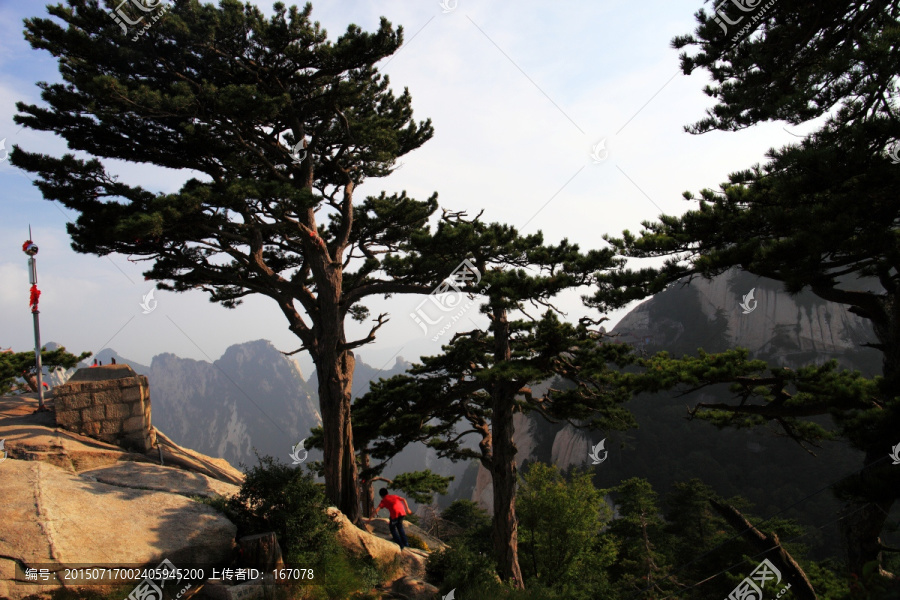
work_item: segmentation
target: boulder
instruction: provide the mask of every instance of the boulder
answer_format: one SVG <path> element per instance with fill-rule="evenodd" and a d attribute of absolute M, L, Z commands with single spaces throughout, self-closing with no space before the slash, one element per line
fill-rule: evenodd
<path fill-rule="evenodd" d="M 45 568 L 57 574 L 63 565 L 101 565 L 115 567 L 156 566 L 165 558 L 178 567 L 228 564 L 232 556 L 236 527 L 219 512 L 186 496 L 227 496 L 236 492 L 243 475 L 225 463 L 179 447 L 160 434 L 161 445 L 146 455 L 128 451 L 117 446 L 56 427 L 52 412 L 33 413 L 38 403 L 33 397 L 0 397 L 0 439 L 4 439 L 7 457 L 0 461 L 0 504 L 4 520 L 0 535 L 0 598 L 17 599 L 58 590 L 65 582 L 26 582 L 23 568 Z M 161 450 L 167 466 L 158 465 Z M 97 591 L 106 594 L 112 589 L 105 585 Z"/>
<path fill-rule="evenodd" d="M 190 449 L 179 446 L 157 429 L 155 428 L 158 450 L 162 454 L 162 464 L 200 473 L 215 479 L 238 485 L 242 485 L 244 478 L 243 473 L 232 466 L 224 459 L 210 457 Z M 146 457 L 156 458 L 157 452 L 152 450 Z"/>
<path fill-rule="evenodd" d="M 427 545 L 430 551 L 434 551 L 443 550 L 449 546 L 437 538 L 430 535 L 417 526 L 407 521 L 404 521 L 404 528 L 408 536 L 415 535 L 424 541 Z M 385 518 L 374 518 L 372 519 L 361 519 L 362 527 L 367 531 L 389 541 L 393 541 L 389 529 L 389 521 Z"/>
<path fill-rule="evenodd" d="M 330 517 L 339 524 L 338 539 L 342 546 L 356 553 L 368 556 L 387 569 L 389 580 L 405 576 L 410 576 L 421 579 L 425 577 L 425 564 L 428 554 L 418 550 L 408 548 L 401 551 L 396 543 L 384 539 L 357 527 L 346 518 L 337 508 L 331 507 L 326 510 Z"/>
<path fill-rule="evenodd" d="M 436 587 L 424 581 L 407 576 L 396 580 L 391 584 L 390 591 L 394 594 L 398 594 L 402 597 L 412 600 L 436 600 L 439 596 L 439 589 Z"/>
<path fill-rule="evenodd" d="M 52 572 L 60 572 L 64 565 L 98 565 L 132 567 L 139 565 L 155 565 L 167 558 L 176 566 L 227 564 L 231 557 L 236 528 L 224 515 L 206 505 L 177 494 L 115 486 L 87 479 L 42 462 L 7 459 L 0 464 L 4 485 L 0 487 L 0 506 L 4 506 L 4 526 L 0 536 L 0 556 L 19 562 L 25 568 L 47 568 Z M 1 586 L 5 585 L 9 597 L 16 599 L 35 593 L 37 589 L 20 576 L 13 579 L 3 569 Z"/>
<path fill-rule="evenodd" d="M 219 481 L 200 473 L 185 471 L 172 467 L 144 463 L 123 461 L 112 465 L 81 472 L 83 478 L 120 487 L 161 491 L 184 496 L 219 497 L 230 497 L 240 490 L 239 486 Z"/>
<path fill-rule="evenodd" d="M 260 534 L 245 536 L 238 540 L 239 551 L 238 568 L 255 569 L 268 573 L 276 569 L 284 569 L 284 564 L 281 550 L 275 532 L 268 532 Z"/>

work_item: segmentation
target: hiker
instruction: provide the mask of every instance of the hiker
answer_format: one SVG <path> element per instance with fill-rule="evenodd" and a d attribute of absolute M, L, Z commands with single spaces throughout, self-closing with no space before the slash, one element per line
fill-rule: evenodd
<path fill-rule="evenodd" d="M 376 513 L 383 508 L 387 508 L 389 512 L 389 527 L 393 540 L 400 545 L 401 551 L 405 548 L 409 546 L 406 534 L 403 525 L 403 516 L 412 513 L 405 498 L 388 493 L 386 488 L 381 488 L 378 493 L 383 499 L 376 509 Z"/>

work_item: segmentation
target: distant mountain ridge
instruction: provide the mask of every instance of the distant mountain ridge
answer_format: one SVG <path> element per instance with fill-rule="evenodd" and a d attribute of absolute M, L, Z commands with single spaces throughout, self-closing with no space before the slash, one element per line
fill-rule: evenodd
<path fill-rule="evenodd" d="M 321 424 L 315 375 L 306 381 L 298 362 L 287 357 L 266 340 L 257 340 L 229 346 L 221 357 L 213 362 L 182 358 L 170 353 L 154 356 L 150 366 L 132 361 L 111 349 L 102 350 L 81 365 L 86 367 L 96 359 L 105 365 L 115 358 L 116 362 L 130 365 L 136 372 L 147 376 L 150 384 L 153 424 L 178 444 L 217 458 L 223 458 L 237 468 L 241 463 L 250 466 L 258 463 L 254 451 L 288 462 L 291 448 L 309 435 L 311 429 Z M 353 390 L 357 394 L 366 392 L 370 379 L 390 376 L 404 370 L 409 365 L 399 357 L 390 369 L 376 369 L 357 359 Z M 313 450 L 309 454 L 309 461 L 321 459 L 321 452 Z"/>

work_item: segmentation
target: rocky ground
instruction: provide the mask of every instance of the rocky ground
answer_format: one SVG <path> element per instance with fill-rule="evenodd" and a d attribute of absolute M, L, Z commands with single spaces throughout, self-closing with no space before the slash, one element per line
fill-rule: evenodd
<path fill-rule="evenodd" d="M 238 491 L 243 475 L 223 460 L 211 458 L 174 444 L 157 430 L 159 447 L 143 455 L 56 427 L 53 412 L 35 413 L 37 399 L 25 396 L 0 397 L 0 439 L 5 441 L 6 458 L 0 453 L 0 508 L 4 523 L 0 531 L 0 599 L 20 600 L 29 596 L 46 597 L 61 587 L 71 587 L 71 582 L 48 584 L 25 581 L 24 569 L 46 567 L 64 577 L 60 566 L 97 565 L 130 567 L 158 563 L 166 558 L 174 564 L 229 564 L 234 551 L 236 528 L 225 516 L 195 497 L 227 497 Z M 400 549 L 390 540 L 385 519 L 367 520 L 363 530 L 352 525 L 335 509 L 330 509 L 341 522 L 340 539 L 345 546 L 394 567 L 390 579 L 381 589 L 384 598 L 436 599 L 437 589 L 423 582 L 426 551 Z M 440 542 L 411 527 L 410 531 L 425 540 L 431 550 L 440 547 Z"/>

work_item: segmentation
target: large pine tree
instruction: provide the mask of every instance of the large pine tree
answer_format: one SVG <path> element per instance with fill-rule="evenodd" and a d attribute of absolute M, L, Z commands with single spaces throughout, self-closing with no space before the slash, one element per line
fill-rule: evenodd
<path fill-rule="evenodd" d="M 838 0 L 814 3 L 780 0 L 747 13 L 749 3 L 724 5 L 725 17 L 699 12 L 696 32 L 674 40 L 675 47 L 696 49 L 681 56 L 684 73 L 705 68 L 714 80 L 705 92 L 717 101 L 704 119 L 687 129 L 691 132 L 734 131 L 765 121 L 780 120 L 796 125 L 824 116 L 822 127 L 799 142 L 770 152 L 767 164 L 733 174 L 719 190 L 703 190 L 698 207 L 679 217 L 663 216 L 656 222 L 647 222 L 639 236 L 628 232 L 611 242 L 624 254 L 636 258 L 667 257 L 663 267 L 623 271 L 612 277 L 603 276 L 599 307 L 604 310 L 656 292 L 688 275 L 712 276 L 734 267 L 783 282 L 789 293 L 809 289 L 822 298 L 849 306 L 849 310 L 871 321 L 877 339 L 871 344 L 883 353 L 883 375 L 872 397 L 837 388 L 830 395 L 843 398 L 837 405 L 813 394 L 792 397 L 770 378 L 760 381 L 776 390 L 760 404 L 721 405 L 716 409 L 785 425 L 787 433 L 801 439 L 821 435 L 809 418 L 831 414 L 836 418 L 839 432 L 865 453 L 864 471 L 841 491 L 848 504 L 842 522 L 851 571 L 860 575 L 866 563 L 879 563 L 883 546 L 879 538 L 900 489 L 900 471 L 886 460 L 900 430 L 900 207 L 897 197 L 900 169 L 886 150 L 900 150 L 897 77 L 900 60 L 900 2 L 883 0 Z M 721 23 L 740 19 L 756 28 L 736 43 Z"/>
<path fill-rule="evenodd" d="M 399 194 L 356 199 L 354 191 L 366 178 L 385 176 L 396 168 L 397 160 L 432 137 L 430 121 L 414 122 L 409 94 L 394 95 L 374 65 L 400 48 L 403 30 L 382 19 L 379 29 L 368 34 L 353 24 L 333 42 L 312 18 L 310 4 L 301 10 L 278 3 L 268 20 L 256 7 L 233 0 L 221 0 L 218 7 L 195 0 L 180 0 L 153 23 L 148 13 L 140 24 L 152 25 L 141 35 L 116 22 L 96 0 L 68 0 L 68 4 L 47 7 L 52 18 L 27 19 L 25 35 L 32 46 L 58 56 L 62 83 L 41 83 L 43 106 L 18 103 L 17 124 L 55 133 L 90 159 L 42 155 L 15 148 L 11 163 L 34 174 L 44 196 L 78 212 L 77 221 L 68 227 L 76 251 L 101 255 L 117 252 L 150 262 L 145 275 L 164 290 L 205 290 L 213 301 L 232 308 L 250 293 L 270 297 L 316 365 L 324 438 L 326 496 L 354 521 L 359 515 L 357 472 L 350 415 L 354 349 L 373 340 L 387 315 L 377 316 L 367 337 L 347 340 L 345 318 L 365 320 L 368 312 L 362 302 L 373 296 L 430 291 L 462 258 L 457 247 L 415 275 L 402 257 L 410 236 L 427 237 L 427 220 L 437 208 L 435 197 L 421 202 Z M 168 168 L 192 176 L 176 193 L 163 193 L 118 181 L 109 159 Z"/>

